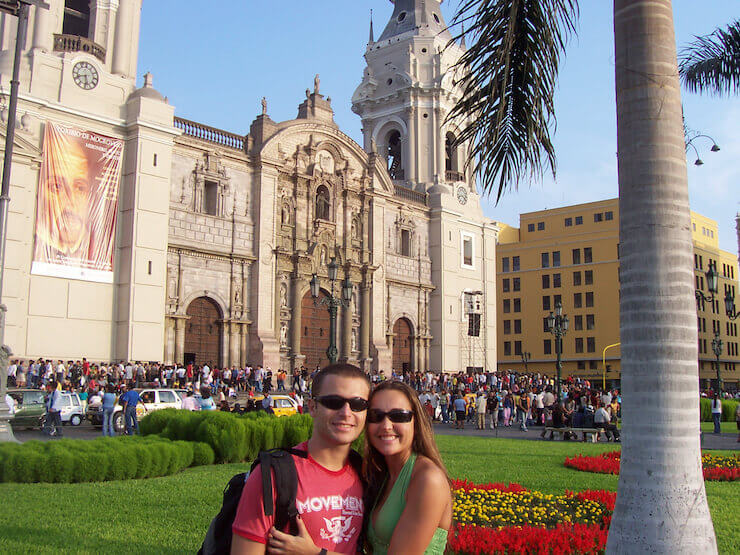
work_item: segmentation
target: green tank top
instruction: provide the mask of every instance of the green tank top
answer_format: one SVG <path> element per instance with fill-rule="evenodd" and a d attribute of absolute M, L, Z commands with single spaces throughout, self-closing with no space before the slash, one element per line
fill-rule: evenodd
<path fill-rule="evenodd" d="M 413 452 L 404 465 L 394 485 L 385 502 L 378 512 L 375 518 L 371 515 L 368 526 L 368 538 L 374 555 L 386 555 L 393 533 L 405 506 L 405 497 L 417 456 Z M 448 531 L 441 528 L 437 528 L 428 547 L 424 553 L 428 555 L 443 555 L 447 542 Z"/>

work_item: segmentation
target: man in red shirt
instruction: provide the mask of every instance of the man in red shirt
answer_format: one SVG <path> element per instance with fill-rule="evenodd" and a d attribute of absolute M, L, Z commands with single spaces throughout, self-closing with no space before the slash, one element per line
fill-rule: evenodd
<path fill-rule="evenodd" d="M 360 434 L 364 428 L 370 385 L 368 378 L 359 368 L 343 363 L 328 366 L 315 375 L 312 387 L 312 397 L 308 404 L 309 411 L 313 418 L 313 436 L 295 449 L 308 451 L 307 458 L 292 455 L 297 469 L 298 485 L 296 501 L 299 535 L 293 536 L 273 528 L 274 516 L 264 516 L 261 469 L 257 467 L 250 475 L 245 485 L 233 525 L 232 554 L 264 554 L 268 546 L 276 551 L 290 549 L 315 552 L 356 553 L 364 519 L 363 487 L 360 477 L 350 463 L 348 457 L 351 444 Z"/>

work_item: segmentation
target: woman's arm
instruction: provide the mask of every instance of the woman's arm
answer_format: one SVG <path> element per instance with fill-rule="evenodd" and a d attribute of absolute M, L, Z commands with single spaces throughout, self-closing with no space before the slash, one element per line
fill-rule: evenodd
<path fill-rule="evenodd" d="M 420 459 L 417 463 L 421 467 L 415 470 L 406 493 L 406 505 L 396 526 L 389 546 L 388 553 L 423 554 L 430 543 L 435 532 L 438 527 L 448 528 L 450 524 L 452 499 L 450 486 L 444 473 L 428 459 Z M 445 516 L 448 522 L 442 521 Z"/>

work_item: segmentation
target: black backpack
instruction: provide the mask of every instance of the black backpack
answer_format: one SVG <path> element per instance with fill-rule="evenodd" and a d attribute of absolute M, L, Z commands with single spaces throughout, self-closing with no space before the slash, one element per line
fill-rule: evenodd
<path fill-rule="evenodd" d="M 260 464 L 262 471 L 263 508 L 266 516 L 275 515 L 275 529 L 282 530 L 287 526 L 291 534 L 298 535 L 296 518 L 298 514 L 296 507 L 297 485 L 297 472 L 292 455 L 305 458 L 309 455 L 306 451 L 290 448 L 288 449 L 274 449 L 260 452 L 258 457 L 253 463 L 249 472 L 237 474 L 230 480 L 224 490 L 222 507 L 210 525 L 198 555 L 229 555 L 231 550 L 232 536 L 232 527 L 247 477 Z M 349 455 L 350 463 L 361 476 L 362 458 L 357 452 L 351 449 Z M 272 487 L 272 473 L 268 470 L 273 469 L 275 476 L 275 501 L 273 504 Z"/>

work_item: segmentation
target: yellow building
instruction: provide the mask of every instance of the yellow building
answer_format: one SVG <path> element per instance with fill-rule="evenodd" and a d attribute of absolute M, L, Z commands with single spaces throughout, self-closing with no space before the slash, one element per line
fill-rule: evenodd
<path fill-rule="evenodd" d="M 569 320 L 569 329 L 563 340 L 562 354 L 563 374 L 602 380 L 604 368 L 602 361 L 605 351 L 607 382 L 618 380 L 620 371 L 619 290 L 619 213 L 618 198 L 602 201 L 522 214 L 519 229 L 501 223 L 497 253 L 497 288 L 498 296 L 497 321 L 498 368 L 502 370 L 533 371 L 554 375 L 556 371 L 555 337 L 547 330 L 547 318 L 559 300 Z M 728 288 L 734 296 L 737 290 L 738 268 L 737 256 L 719 249 L 717 223 L 692 212 L 697 287 L 707 294 L 705 273 L 710 262 L 716 262 L 719 276 L 719 291 L 715 303 L 698 303 L 699 341 L 699 367 L 702 380 L 710 380 L 716 376 L 715 357 L 711 347 L 715 331 L 719 331 L 724 345 L 720 361 L 725 387 L 736 388 L 740 374 L 740 357 L 738 353 L 738 322 L 729 320 L 724 311 L 724 296 Z"/>

